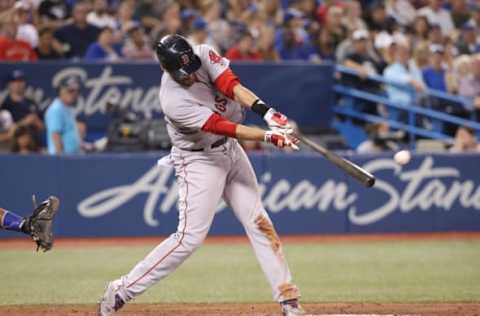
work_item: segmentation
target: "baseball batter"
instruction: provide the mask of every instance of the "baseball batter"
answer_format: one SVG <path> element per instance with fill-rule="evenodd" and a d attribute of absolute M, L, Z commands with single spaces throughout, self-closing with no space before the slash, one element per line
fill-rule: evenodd
<path fill-rule="evenodd" d="M 164 73 L 161 83 L 159 97 L 167 122 L 168 132 L 173 145 L 169 159 L 175 170 L 179 191 L 178 207 L 179 221 L 177 231 L 159 245 L 127 274 L 109 283 L 100 303 L 98 312 L 103 316 L 113 316 L 122 306 L 171 273 L 201 245 L 206 237 L 213 220 L 218 203 L 223 197 L 244 227 L 259 262 L 271 286 L 274 300 L 280 303 L 283 315 L 305 315 L 298 301 L 299 291 L 292 278 L 282 250 L 282 245 L 262 202 L 255 174 L 246 154 L 236 139 L 264 141 L 279 147 L 290 147 L 296 149 L 298 140 L 290 136 L 292 129 L 286 117 L 268 106 L 242 84 L 229 67 L 229 61 L 207 45 L 192 46 L 180 35 L 167 35 L 156 45 L 156 53 Z M 269 126 L 269 131 L 241 125 L 246 109 L 250 109 L 263 117 Z"/>

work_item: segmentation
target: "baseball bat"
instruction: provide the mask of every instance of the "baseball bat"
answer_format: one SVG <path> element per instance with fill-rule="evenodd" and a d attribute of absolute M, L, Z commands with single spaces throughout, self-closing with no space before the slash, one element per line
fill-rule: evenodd
<path fill-rule="evenodd" d="M 371 174 L 357 165 L 347 159 L 343 158 L 331 151 L 318 144 L 304 136 L 299 134 L 295 135 L 301 142 L 310 147 L 317 152 L 321 154 L 328 160 L 334 163 L 338 167 L 357 180 L 362 184 L 367 187 L 372 187 L 375 182 L 375 177 Z"/>

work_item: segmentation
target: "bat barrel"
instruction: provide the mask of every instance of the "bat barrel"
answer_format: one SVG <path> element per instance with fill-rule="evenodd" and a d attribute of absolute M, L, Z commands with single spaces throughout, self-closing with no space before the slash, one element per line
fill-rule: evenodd
<path fill-rule="evenodd" d="M 346 159 L 341 157 L 316 143 L 302 135 L 298 135 L 298 137 L 302 142 L 310 147 L 317 152 L 321 154 L 328 160 L 334 163 L 338 167 L 361 183 L 362 184 L 367 187 L 372 187 L 375 183 L 375 177 L 371 174 L 357 165 L 350 161 Z"/>

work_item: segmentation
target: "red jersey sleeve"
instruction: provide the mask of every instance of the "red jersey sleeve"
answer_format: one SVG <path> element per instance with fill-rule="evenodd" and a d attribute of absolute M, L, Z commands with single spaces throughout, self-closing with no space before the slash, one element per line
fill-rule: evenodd
<path fill-rule="evenodd" d="M 233 90 L 236 85 L 240 83 L 239 79 L 233 72 L 230 68 L 227 68 L 218 76 L 214 83 L 215 87 L 226 96 L 232 99 L 234 98 L 233 91 Z"/>
<path fill-rule="evenodd" d="M 205 123 L 202 127 L 202 131 L 209 132 L 214 134 L 223 135 L 229 137 L 236 137 L 236 130 L 237 124 L 228 120 L 217 113 L 213 113 Z"/>

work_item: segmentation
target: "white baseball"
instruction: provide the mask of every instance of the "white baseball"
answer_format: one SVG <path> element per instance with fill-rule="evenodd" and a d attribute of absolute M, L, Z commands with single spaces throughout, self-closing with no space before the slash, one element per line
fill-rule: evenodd
<path fill-rule="evenodd" d="M 406 150 L 401 150 L 394 155 L 394 159 L 396 163 L 397 163 L 400 165 L 404 165 L 408 163 L 411 159 L 411 155 L 410 151 Z"/>

